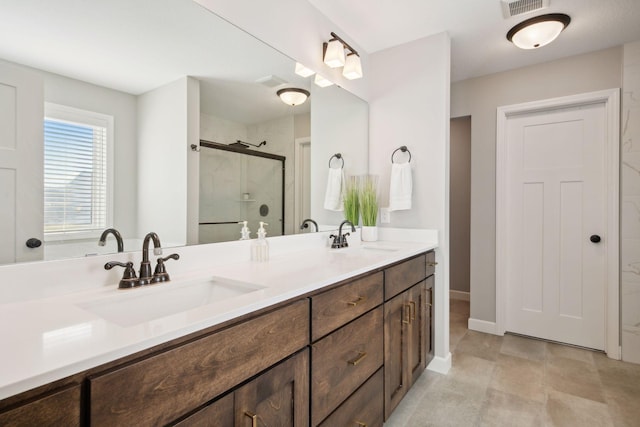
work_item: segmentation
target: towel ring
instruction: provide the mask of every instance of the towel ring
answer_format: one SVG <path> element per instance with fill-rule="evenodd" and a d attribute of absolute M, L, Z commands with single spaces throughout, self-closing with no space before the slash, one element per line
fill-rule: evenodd
<path fill-rule="evenodd" d="M 345 168 L 344 167 L 344 160 L 342 157 L 341 153 L 336 153 L 330 158 L 329 163 L 329 168 L 331 168 L 331 163 L 334 158 L 338 159 L 342 161 L 341 169 Z"/>
<path fill-rule="evenodd" d="M 405 152 L 409 154 L 409 158 L 407 162 L 408 163 L 410 163 L 411 159 L 412 158 L 411 153 L 406 146 L 402 146 L 393 151 L 393 152 L 391 156 L 391 162 L 394 163 L 394 155 L 399 151 L 405 153 Z"/>

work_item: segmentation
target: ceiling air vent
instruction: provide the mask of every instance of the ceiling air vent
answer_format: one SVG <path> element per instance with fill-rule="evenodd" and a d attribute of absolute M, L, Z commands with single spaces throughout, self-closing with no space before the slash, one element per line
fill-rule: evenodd
<path fill-rule="evenodd" d="M 502 0 L 501 4 L 504 18 L 508 18 L 531 12 L 539 10 L 548 7 L 550 0 Z"/>

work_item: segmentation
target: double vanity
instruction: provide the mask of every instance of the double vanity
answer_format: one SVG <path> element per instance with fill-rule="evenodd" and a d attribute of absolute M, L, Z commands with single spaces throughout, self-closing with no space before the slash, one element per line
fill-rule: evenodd
<path fill-rule="evenodd" d="M 0 378 L 0 425 L 203 425 L 381 426 L 435 354 L 433 314 L 436 233 L 425 230 L 386 230 L 375 243 L 360 243 L 358 233 L 349 238 L 351 247 L 331 250 L 328 232 L 270 238 L 271 260 L 259 263 L 249 261 L 249 242 L 243 241 L 179 248 L 180 259 L 166 264 L 172 281 L 131 289 L 117 289 L 119 271 L 104 271 L 100 265 L 115 258 L 122 263 L 139 261 L 139 253 L 37 264 L 41 274 L 16 264 L 2 279 L 1 287 L 21 276 L 17 292 L 0 291 L 0 336 L 4 347 Z"/>

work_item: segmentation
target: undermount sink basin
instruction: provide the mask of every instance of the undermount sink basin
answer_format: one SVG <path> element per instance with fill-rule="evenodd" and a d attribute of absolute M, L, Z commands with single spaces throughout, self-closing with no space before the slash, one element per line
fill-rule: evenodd
<path fill-rule="evenodd" d="M 183 312 L 196 308 L 224 301 L 234 297 L 265 289 L 262 286 L 220 278 L 208 279 L 181 283 L 167 282 L 155 285 L 126 290 L 119 290 L 118 295 L 80 303 L 77 306 L 98 316 L 110 322 L 123 326 L 131 326 Z"/>
<path fill-rule="evenodd" d="M 361 248 L 365 250 L 373 251 L 390 252 L 394 252 L 398 251 L 398 248 L 391 247 L 375 246 L 368 246 L 362 245 Z"/>

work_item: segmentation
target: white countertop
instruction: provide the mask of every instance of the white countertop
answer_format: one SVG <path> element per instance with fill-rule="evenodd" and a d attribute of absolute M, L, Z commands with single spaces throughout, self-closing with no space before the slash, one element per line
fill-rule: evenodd
<path fill-rule="evenodd" d="M 24 297 L 11 301 L 0 301 L 0 340 L 3 348 L 0 366 L 0 399 L 4 398 L 94 367 L 237 317 L 307 293 L 437 247 L 437 240 L 432 233 L 422 233 L 419 229 L 417 241 L 402 240 L 408 233 L 398 233 L 399 240 L 385 240 L 345 249 L 334 250 L 320 245 L 302 245 L 300 250 L 278 250 L 287 237 L 278 239 L 269 261 L 262 263 L 224 258 L 203 266 L 201 259 L 196 267 L 190 268 L 183 254 L 181 261 L 166 264 L 169 271 L 176 270 L 171 282 L 127 290 L 118 290 L 116 284 L 105 286 L 92 286 L 85 290 L 43 296 L 40 290 L 33 299 Z M 195 283 L 205 283 L 213 278 L 242 282 L 252 285 L 250 292 L 164 316 L 153 318 L 146 310 L 162 310 L 165 305 L 168 310 L 180 302 L 175 299 L 176 292 Z M 111 315 L 100 315 L 90 307 L 104 302 L 123 301 L 129 302 L 121 320 L 118 315 L 120 306 L 111 304 Z M 217 250 L 216 245 L 209 245 L 209 250 Z M 248 247 L 244 242 L 240 244 L 245 251 Z M 144 302 L 156 301 L 152 307 Z M 198 250 L 185 248 L 185 252 Z M 30 286 L 27 282 L 18 286 Z M 177 268 L 178 263 L 187 263 Z"/>

